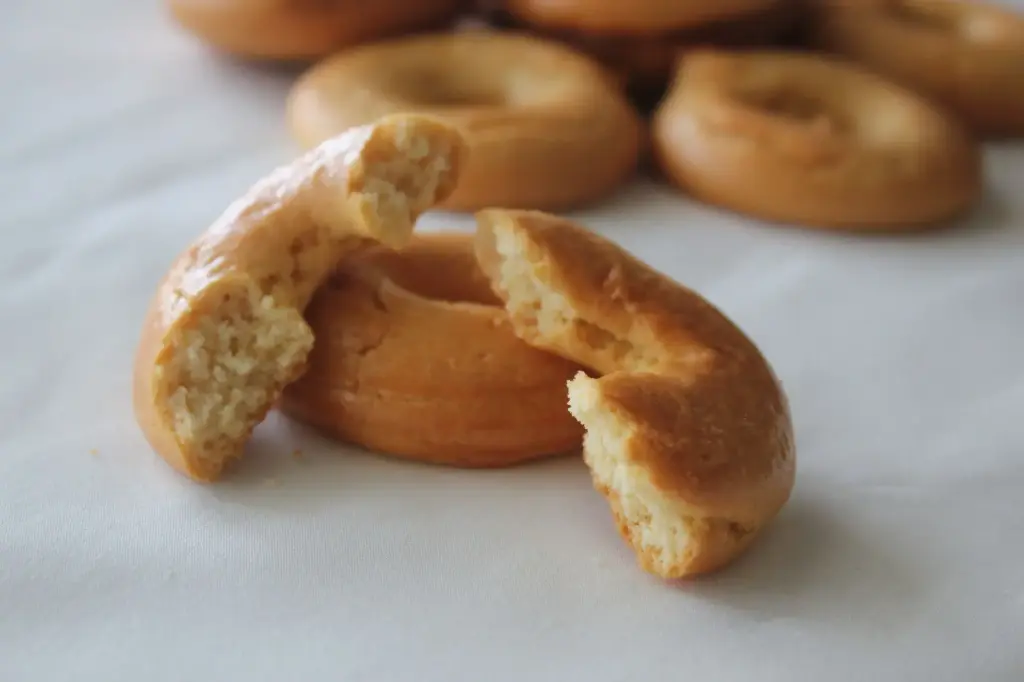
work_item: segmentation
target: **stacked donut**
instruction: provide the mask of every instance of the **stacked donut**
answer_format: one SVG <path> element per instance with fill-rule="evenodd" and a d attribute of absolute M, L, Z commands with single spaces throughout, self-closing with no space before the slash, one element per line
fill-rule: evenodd
<path fill-rule="evenodd" d="M 695 293 L 647 266 L 615 244 L 551 213 L 493 208 L 477 213 L 478 234 L 413 235 L 416 217 L 450 197 L 466 167 L 467 143 L 455 127 L 417 115 L 396 115 L 342 133 L 260 180 L 175 260 L 153 298 L 134 363 L 135 416 L 151 446 L 174 468 L 198 481 L 217 481 L 272 407 L 348 442 L 410 459 L 466 467 L 499 467 L 576 450 L 581 444 L 596 487 L 608 500 L 617 524 L 645 569 L 667 579 L 699 574 L 723 567 L 744 551 L 788 501 L 795 474 L 794 442 L 788 404 L 777 379 L 759 350 L 727 317 Z"/>
<path fill-rule="evenodd" d="M 649 572 L 671 579 L 716 570 L 738 557 L 787 502 L 794 482 L 795 452 L 789 406 L 770 365 L 740 329 L 702 297 L 557 212 L 591 205 L 609 196 L 633 174 L 648 144 L 666 177 L 694 198 L 769 221 L 832 229 L 907 230 L 941 224 L 973 206 L 983 187 L 978 133 L 1024 133 L 1024 20 L 985 6 L 942 0 L 825 0 L 811 12 L 790 0 L 650 0 L 626 5 L 608 0 L 505 0 L 499 7 L 515 29 L 435 30 L 465 9 L 461 0 L 314 1 L 170 0 L 180 22 L 222 49 L 252 57 L 318 60 L 296 83 L 287 101 L 287 122 L 306 152 L 259 181 L 175 260 L 153 298 L 135 360 L 134 403 L 138 422 L 152 447 L 174 468 L 198 481 L 216 481 L 272 407 L 348 443 L 400 457 L 452 466 L 498 468 L 582 449 L 596 488 L 607 498 L 620 531 Z M 794 16 L 805 21 L 813 51 L 762 47 L 743 27 L 786 26 Z M 419 215 L 433 209 L 476 213 L 477 235 L 413 233 Z M 665 86 L 649 123 L 629 99 L 626 84 Z"/>

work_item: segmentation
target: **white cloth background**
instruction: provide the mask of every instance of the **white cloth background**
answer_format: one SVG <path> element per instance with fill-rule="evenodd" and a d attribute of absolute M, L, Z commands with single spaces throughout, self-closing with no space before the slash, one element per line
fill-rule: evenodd
<path fill-rule="evenodd" d="M 800 452 L 796 494 L 773 528 L 740 563 L 717 576 L 681 586 L 662 584 L 639 571 L 577 457 L 493 473 L 446 470 L 396 461 L 338 446 L 276 416 L 260 428 L 245 464 L 220 486 L 200 487 L 173 473 L 149 450 L 133 421 L 129 401 L 130 362 L 147 298 L 172 257 L 252 181 L 297 151 L 283 127 L 283 100 L 294 71 L 253 67 L 216 57 L 171 25 L 156 2 L 6 0 L 0 25 L 0 226 L 0 649 L 0 680 L 397 680 L 440 681 L 697 679 L 711 681 L 1024 680 L 1024 146 L 1002 145 L 987 152 L 988 198 L 971 219 L 943 232 L 896 238 L 851 237 L 772 227 L 698 205 L 664 187 L 639 182 L 580 218 L 716 302 L 757 341 L 784 381 L 792 402 Z M 465 216 L 433 215 L 422 228 L 471 227 Z"/>

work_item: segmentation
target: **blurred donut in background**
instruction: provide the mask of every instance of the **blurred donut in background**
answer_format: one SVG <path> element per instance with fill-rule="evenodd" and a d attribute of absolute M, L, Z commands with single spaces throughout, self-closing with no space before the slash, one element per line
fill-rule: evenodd
<path fill-rule="evenodd" d="M 463 0 L 167 0 L 170 13 L 178 24 L 208 44 L 222 51 L 241 57 L 274 60 L 305 60 L 319 58 L 339 49 L 377 39 L 417 31 L 441 28 L 454 20 L 469 3 Z"/>
<path fill-rule="evenodd" d="M 931 98 L 951 110 L 982 134 L 997 137 L 1024 135 L 1024 15 L 988 3 L 951 0 L 862 0 L 856 3 L 824 0 L 815 8 L 810 35 L 814 47 L 853 61 Z"/>
<path fill-rule="evenodd" d="M 683 50 L 694 46 L 757 47 L 791 42 L 799 35 L 805 13 L 804 0 L 645 0 L 631 4 L 614 0 L 500 0 L 484 3 L 494 22 L 503 26 L 526 28 L 567 43 L 593 56 L 609 67 L 613 72 L 643 104 L 653 105 L 669 81 L 677 58 Z"/>

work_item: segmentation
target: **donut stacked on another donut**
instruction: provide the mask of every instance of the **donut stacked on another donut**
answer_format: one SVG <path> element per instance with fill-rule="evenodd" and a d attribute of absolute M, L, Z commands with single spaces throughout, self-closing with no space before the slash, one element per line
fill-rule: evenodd
<path fill-rule="evenodd" d="M 171 264 L 147 311 L 134 363 L 133 400 L 136 420 L 149 444 L 171 467 L 198 482 L 216 482 L 273 406 L 350 442 L 414 460 L 466 467 L 500 467 L 573 450 L 581 443 L 596 488 L 607 497 L 619 527 L 645 570 L 666 579 L 712 572 L 738 558 L 787 502 L 794 482 L 795 452 L 788 403 L 770 366 L 743 332 L 707 301 L 584 227 L 543 212 L 493 209 L 477 213 L 477 238 L 459 234 L 411 235 L 417 218 L 453 191 L 468 150 L 458 129 L 424 116 L 396 115 L 342 133 L 261 179 Z"/>
<path fill-rule="evenodd" d="M 670 78 L 676 58 L 683 49 L 699 45 L 735 46 L 741 47 L 774 44 L 792 34 L 802 19 L 804 0 L 639 0 L 628 2 L 621 0 L 498 0 L 498 18 L 513 26 L 527 27 L 547 36 L 561 40 L 592 55 L 605 64 L 635 91 L 646 96 L 660 91 Z"/>

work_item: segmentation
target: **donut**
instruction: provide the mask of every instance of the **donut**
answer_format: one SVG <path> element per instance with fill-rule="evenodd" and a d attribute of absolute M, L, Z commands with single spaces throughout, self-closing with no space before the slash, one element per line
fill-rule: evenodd
<path fill-rule="evenodd" d="M 974 205 L 983 187 L 979 144 L 960 122 L 917 95 L 857 66 L 818 55 L 773 51 L 729 52 L 699 49 L 683 57 L 672 87 L 656 112 L 652 123 L 655 157 L 669 179 L 697 199 L 767 220 L 820 228 L 870 231 L 919 229 L 956 216 Z"/>
<path fill-rule="evenodd" d="M 602 199 L 620 185 L 635 171 L 643 137 L 640 117 L 599 64 L 577 52 L 556 43 L 517 33 L 468 30 L 459 33 L 425 35 L 381 42 L 344 51 L 316 65 L 299 79 L 289 96 L 287 116 L 295 139 L 307 147 L 340 131 L 390 113 L 417 111 L 431 114 L 460 129 L 469 146 L 467 165 L 453 194 L 442 205 L 453 211 L 471 211 L 493 206 L 561 210 L 577 208 Z"/>
<path fill-rule="evenodd" d="M 767 46 L 788 41 L 794 37 L 804 15 L 803 0 L 776 0 L 772 2 L 748 3 L 742 8 L 706 2 L 702 9 L 721 10 L 725 13 L 695 22 L 687 12 L 693 5 L 659 2 L 657 7 L 679 13 L 686 21 L 682 24 L 667 22 L 636 25 L 630 22 L 583 28 L 570 20 L 554 21 L 543 12 L 538 16 L 528 11 L 537 4 L 549 11 L 547 3 L 520 3 L 519 15 L 515 15 L 517 3 L 511 3 L 510 9 L 496 12 L 497 21 L 511 27 L 530 27 L 546 37 L 564 42 L 592 56 L 604 64 L 639 97 L 645 100 L 656 100 L 671 77 L 677 58 L 682 51 L 696 46 L 743 47 Z M 631 17 L 631 22 L 638 22 L 644 15 Z M 583 20 L 592 20 L 595 15 L 586 15 Z M 615 5 L 613 9 L 623 9 L 626 5 Z M 585 2 L 581 6 L 596 4 Z"/>
<path fill-rule="evenodd" d="M 813 23 L 812 42 L 816 47 L 845 57 L 932 98 L 960 116 L 984 136 L 1000 137 L 1024 135 L 1024 16 L 1010 10 L 981 2 L 956 2 L 949 0 L 869 0 L 855 3 L 831 0 L 820 4 Z"/>
<path fill-rule="evenodd" d="M 697 27 L 717 21 L 732 19 L 769 9 L 779 4 L 779 0 L 637 0 L 628 3 L 621 0 L 504 0 L 503 7 L 510 14 L 534 26 L 561 29 L 570 29 L 581 33 L 646 36 Z"/>
<path fill-rule="evenodd" d="M 151 447 L 175 469 L 197 481 L 215 481 L 228 462 L 240 456 L 251 433 L 278 398 L 283 387 L 301 376 L 315 337 L 301 314 L 318 286 L 342 260 L 377 243 L 396 249 L 408 240 L 418 215 L 449 194 L 456 181 L 465 147 L 457 131 L 432 119 L 416 116 L 396 116 L 340 134 L 255 183 L 176 259 L 158 286 L 147 312 L 134 363 L 133 400 L 136 419 Z"/>
<path fill-rule="evenodd" d="M 565 385 L 581 366 L 530 347 L 513 334 L 508 318 L 475 261 L 472 235 L 442 233 L 420 235 L 400 251 L 377 249 L 348 263 L 314 296 L 305 316 L 317 340 L 305 375 L 285 389 L 280 410 L 335 437 L 381 453 L 428 463 L 470 468 L 503 467 L 579 449 L 583 431 L 566 409 Z"/>
<path fill-rule="evenodd" d="M 505 306 L 516 333 L 529 344 L 580 363 L 590 371 L 578 373 L 568 386 L 569 409 L 585 428 L 584 457 L 596 489 L 607 498 L 621 535 L 632 547 L 643 570 L 666 579 L 683 578 L 721 569 L 742 554 L 788 501 L 795 478 L 795 444 L 788 401 L 773 370 L 751 340 L 721 312 L 699 295 L 656 271 L 615 244 L 566 219 L 538 212 L 494 209 L 477 213 L 476 257 Z"/>
<path fill-rule="evenodd" d="M 350 0 L 168 0 L 170 13 L 179 25 L 212 46 L 229 53 L 248 58 L 290 60 L 316 59 L 344 47 L 418 30 L 435 29 L 452 20 L 461 9 L 464 0 L 373 0 L 369 3 Z"/>

